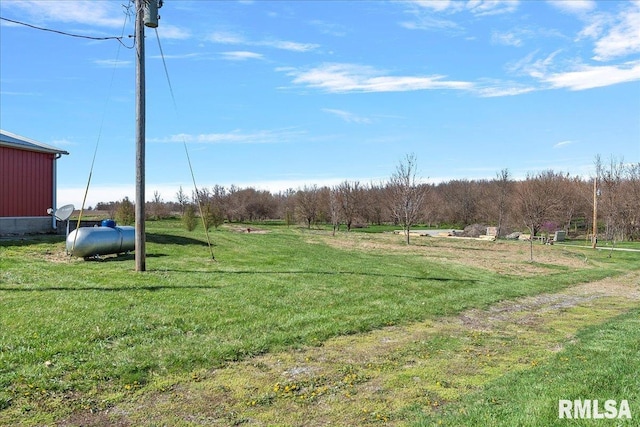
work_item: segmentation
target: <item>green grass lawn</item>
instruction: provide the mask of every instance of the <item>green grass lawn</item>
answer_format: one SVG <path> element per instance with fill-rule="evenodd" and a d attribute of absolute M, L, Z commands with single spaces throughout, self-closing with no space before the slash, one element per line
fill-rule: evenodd
<path fill-rule="evenodd" d="M 450 261 L 467 253 L 492 250 L 492 242 L 476 242 L 445 259 L 426 256 L 420 249 L 438 250 L 439 241 L 417 241 L 408 249 L 403 244 L 403 236 L 363 233 L 341 233 L 333 239 L 328 231 L 275 225 L 258 227 L 251 233 L 242 233 L 242 227 L 227 226 L 211 233 L 216 261 L 211 260 L 203 234 L 185 232 L 178 221 L 147 222 L 147 272 L 135 273 L 133 256 L 106 257 L 100 261 L 69 260 L 64 254 L 64 242 L 55 236 L 0 242 L 0 424 L 49 425 L 75 413 L 88 410 L 99 411 L 156 391 L 161 378 L 188 379 L 198 371 L 225 367 L 256 356 L 320 346 L 336 337 L 363 333 L 394 325 L 407 325 L 453 315 L 472 308 L 483 309 L 501 301 L 560 290 L 581 283 L 617 276 L 640 268 L 637 254 L 621 252 L 610 258 L 605 253 L 588 253 L 588 261 L 579 267 L 535 264 L 541 273 L 516 276 Z M 502 398 L 535 382 L 539 384 L 540 367 L 526 374 L 489 384 L 475 399 L 484 399 L 496 393 Z M 626 326 L 632 319 L 624 316 L 605 327 L 627 330 L 612 355 L 626 353 L 634 336 L 637 351 L 638 334 Z M 418 409 L 405 412 L 405 421 L 428 425 L 442 421 L 440 416 Z M 582 259 L 587 252 L 580 248 L 543 248 L 564 257 Z M 514 261 L 527 267 L 528 247 L 522 246 L 522 259 Z M 563 368 L 560 359 L 549 361 L 551 373 Z M 587 332 L 579 338 L 588 345 L 596 339 Z M 480 410 L 472 419 L 487 420 L 490 415 Z M 473 402 L 460 400 L 452 403 L 466 409 Z M 599 370 L 600 365 L 580 364 L 583 369 Z M 464 418 L 453 418 L 453 425 L 462 425 Z M 542 390 L 555 396 L 557 389 Z M 621 366 L 620 375 L 626 375 L 628 370 Z"/>
<path fill-rule="evenodd" d="M 434 425 L 451 426 L 469 425 L 480 426 L 527 426 L 536 427 L 577 425 L 584 426 L 637 426 L 640 412 L 640 381 L 637 374 L 640 370 L 640 309 L 635 309 L 602 325 L 587 328 L 579 333 L 576 342 L 546 362 L 535 366 L 528 370 L 509 373 L 487 384 L 483 390 L 466 396 L 458 402 L 447 406 L 443 411 L 424 414 L 414 426 L 430 426 Z M 611 412 L 611 416 L 617 415 L 617 410 L 624 399 L 628 402 L 631 416 L 611 419 L 560 419 L 558 404 L 559 400 L 598 400 L 601 414 L 605 412 L 603 405 L 608 400 L 614 400 L 616 404 L 616 413 Z"/>

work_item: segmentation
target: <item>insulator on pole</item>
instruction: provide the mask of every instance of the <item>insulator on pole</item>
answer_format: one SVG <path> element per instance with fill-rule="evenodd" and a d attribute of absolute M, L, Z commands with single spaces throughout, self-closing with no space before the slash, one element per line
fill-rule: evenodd
<path fill-rule="evenodd" d="M 144 10 L 144 25 L 148 27 L 154 28 L 158 28 L 158 22 L 159 18 L 158 11 L 158 0 L 146 0 Z"/>

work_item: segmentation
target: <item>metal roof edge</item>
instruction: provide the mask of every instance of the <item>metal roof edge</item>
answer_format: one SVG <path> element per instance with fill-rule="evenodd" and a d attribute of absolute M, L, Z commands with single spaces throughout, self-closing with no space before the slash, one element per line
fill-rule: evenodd
<path fill-rule="evenodd" d="M 69 155 L 69 152 L 54 147 L 4 130 L 5 129 L 0 129 L 0 146 L 4 146 L 8 147 L 41 152 L 59 154 Z"/>

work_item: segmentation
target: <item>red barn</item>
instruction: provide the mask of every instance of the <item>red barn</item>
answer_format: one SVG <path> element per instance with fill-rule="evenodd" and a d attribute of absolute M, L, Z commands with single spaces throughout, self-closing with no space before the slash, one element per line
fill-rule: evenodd
<path fill-rule="evenodd" d="M 52 232 L 56 227 L 55 218 L 47 214 L 47 208 L 56 208 L 56 161 L 64 154 L 70 153 L 0 129 L 0 235 Z"/>

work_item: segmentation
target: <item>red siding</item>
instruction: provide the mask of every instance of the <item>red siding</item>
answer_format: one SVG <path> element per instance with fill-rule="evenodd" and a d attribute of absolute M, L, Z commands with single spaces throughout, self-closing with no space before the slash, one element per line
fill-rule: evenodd
<path fill-rule="evenodd" d="M 46 209 L 52 207 L 53 199 L 53 169 L 55 154 L 41 153 L 4 147 L 0 147 L 0 217 L 37 216 L 47 216 Z"/>

